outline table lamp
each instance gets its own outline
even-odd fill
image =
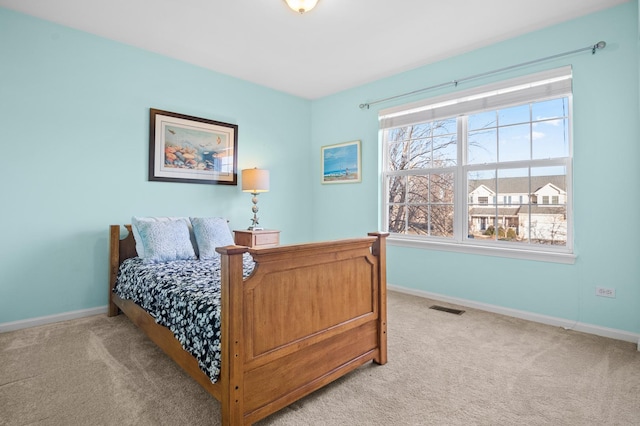
[[[252,200],[253,205],[252,210],[253,214],[252,225],[247,229],[252,230],[260,230],[265,229],[259,226],[259,218],[257,217],[258,207],[257,205],[258,201],[257,197],[260,192],[269,192],[269,170],[254,168],[252,169],[245,169],[241,171],[242,185],[242,191],[251,193],[253,195]]]

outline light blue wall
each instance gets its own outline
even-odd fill
[[[261,225],[282,230],[282,242],[308,241],[311,237],[309,222],[299,207],[311,205],[309,168],[310,102],[184,63],[0,8],[0,222],[3,228],[0,235],[0,323],[101,306],[107,302],[108,224],[129,222],[132,215],[227,216],[233,229],[246,228],[250,223],[251,197],[236,186],[148,182],[149,107],[238,124],[239,128],[239,169],[259,166],[271,170],[271,192],[260,195]]]
[[[388,78],[314,102],[312,112],[312,154],[318,159],[320,146],[361,138],[363,146],[363,183],[334,186],[315,184],[313,195],[315,206],[314,229],[315,237],[342,237],[362,234],[378,228],[380,187],[377,115],[379,109],[451,91],[447,89],[374,106],[367,110],[358,109],[360,103],[382,98],[591,45],[603,39],[608,47],[595,55],[581,53],[460,86],[459,90],[494,81],[570,64],[574,72],[574,164],[575,250],[578,256],[575,265],[566,265],[389,246],[388,252],[388,280],[390,284],[636,333],[640,331],[640,243],[636,218],[640,206],[640,152],[638,120],[638,6],[636,1]],[[614,300],[594,296],[596,285],[616,288],[618,294]],[[314,175],[320,175],[319,159],[314,166]],[[425,40],[425,49],[434,41]]]

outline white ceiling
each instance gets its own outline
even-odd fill
[[[0,6],[151,51],[305,98],[315,99],[538,29],[629,1],[627,0],[321,0],[313,11],[300,15],[290,10],[282,0],[0,0]],[[586,45],[599,40],[585,40]]]

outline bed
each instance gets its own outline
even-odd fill
[[[114,316],[122,312],[187,373],[221,403],[221,425],[251,425],[370,361],[381,365],[387,363],[386,284],[386,233],[369,233],[367,237],[265,248],[253,248],[231,245],[215,248],[220,264],[220,370],[215,382],[200,367],[196,358],[185,350],[172,331],[160,324],[139,305],[114,293],[121,263],[138,256],[131,225],[110,225],[109,315]],[[252,271],[246,278],[246,258],[249,254],[255,263]]]

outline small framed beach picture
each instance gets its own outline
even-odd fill
[[[322,169],[322,184],[348,183],[354,183],[361,182],[361,140],[331,145],[321,147]]]
[[[237,147],[238,129],[237,125],[165,111],[150,108],[149,181],[157,181],[237,185]]]

